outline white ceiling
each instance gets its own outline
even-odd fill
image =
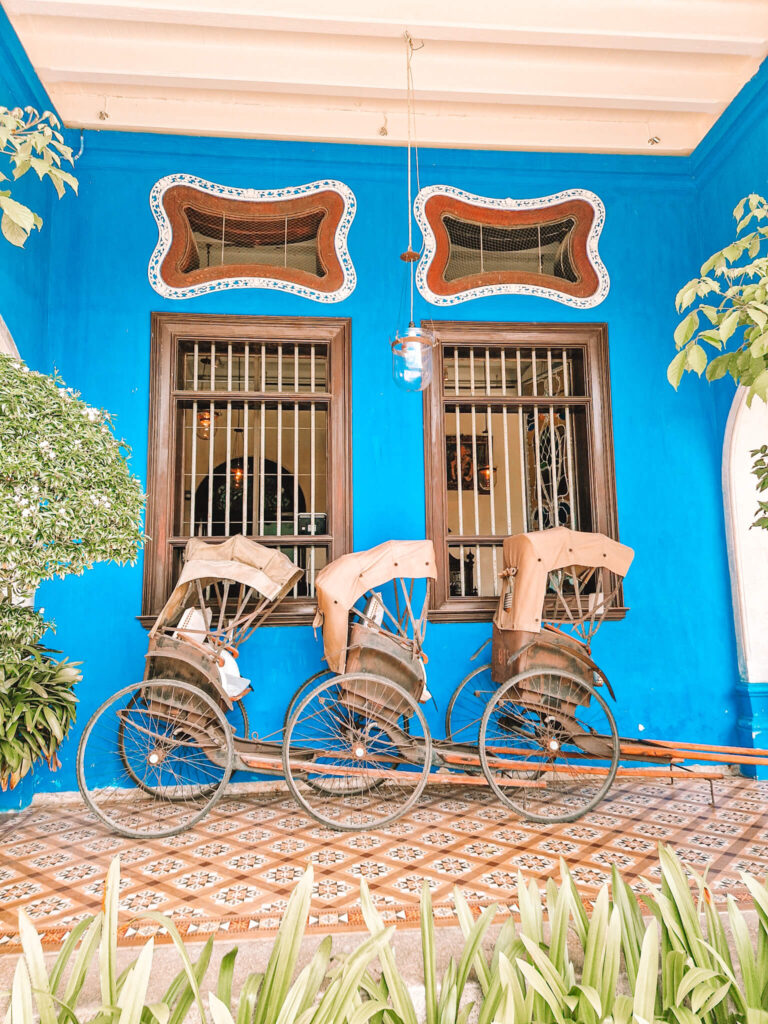
[[[768,0],[381,0],[3,0],[6,10],[32,62],[66,124],[71,127],[402,145],[406,134],[404,29],[424,45],[413,57],[419,143],[428,146],[595,152],[689,154],[768,54]]]

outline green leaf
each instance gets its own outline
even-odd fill
[[[5,238],[12,244],[18,247],[23,247],[29,235],[29,233],[22,228],[4,213],[0,221],[0,230]]]
[[[28,234],[34,227],[34,214],[28,207],[8,196],[0,195],[0,210],[14,223]]]
[[[209,992],[209,1005],[214,1024],[235,1024],[228,1008],[213,992]]]
[[[719,332],[721,338],[724,343],[728,341],[733,334],[737,327],[741,311],[737,309],[728,314],[723,320],[720,325]]]
[[[39,1016],[40,1024],[57,1024],[57,1020],[42,948],[40,939],[31,921],[26,913],[22,908],[19,912],[18,922],[20,939]]]
[[[657,980],[659,965],[659,942],[656,921],[651,921],[646,930],[642,945],[635,986],[633,1004],[633,1013],[636,1020],[650,1023],[654,1022],[657,990]]]
[[[681,380],[684,371],[687,358],[687,354],[686,350],[681,350],[670,363],[667,370],[667,378],[670,384],[677,390]]]
[[[687,350],[687,365],[700,376],[706,367],[707,363],[707,355],[703,348],[697,344],[693,344]]]
[[[674,333],[674,338],[677,348],[679,349],[686,345],[697,329],[699,324],[699,320],[698,311],[694,310],[685,317],[678,325]]]
[[[712,381],[722,378],[728,371],[729,366],[733,358],[732,353],[727,353],[713,359],[706,368],[706,376],[707,380]]]

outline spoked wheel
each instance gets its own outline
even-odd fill
[[[219,801],[232,771],[234,752],[232,731],[221,708],[205,693],[189,683],[157,679],[126,687],[107,700],[88,721],[79,744],[77,759],[77,777],[81,794],[92,811],[115,832],[131,838],[160,838],[178,834],[198,822]]]
[[[328,668],[324,668],[311,676],[302,683],[297,689],[293,695],[285,713],[283,725],[284,730],[287,729],[293,711],[300,701],[308,692],[319,684],[321,680],[332,677],[334,675],[333,671]]]
[[[569,822],[583,816],[602,800],[612,785],[618,765],[620,745],[615,720],[605,700],[594,688],[572,673],[557,670],[533,669],[514,677],[496,692],[487,705],[480,727],[479,750],[483,771],[498,799],[527,819],[545,823]]]
[[[332,677],[305,694],[294,709],[284,734],[283,767],[289,788],[300,805],[318,822],[336,830],[355,831],[382,827],[393,822],[417,803],[429,776],[431,765],[431,736],[420,705],[404,688],[382,677],[360,673]]]
[[[118,729],[119,751],[124,768],[134,783],[146,793],[156,795],[159,786],[163,798],[172,801],[187,801],[194,788],[191,779],[186,786],[176,790],[165,785],[162,776],[156,773],[147,773],[142,763],[136,765],[132,756],[131,742],[130,715],[122,714]],[[219,704],[231,730],[233,739],[239,737],[249,739],[249,721],[243,700],[233,701],[233,708],[229,710]],[[148,706],[149,696],[145,687],[136,690],[125,711],[135,713]],[[209,781],[203,778],[195,795],[200,796],[213,793],[217,789],[218,781]]]
[[[465,743],[477,746],[481,721],[488,702],[498,687],[491,679],[491,664],[485,664],[475,669],[460,683],[451,696],[446,713],[445,730],[447,739],[459,743]]]

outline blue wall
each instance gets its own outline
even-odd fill
[[[391,380],[388,336],[402,321],[403,266],[398,258],[407,238],[403,198],[405,157],[401,149],[88,132],[76,172],[81,184],[80,198],[55,205],[45,227],[50,263],[44,338],[20,337],[22,352],[40,370],[55,367],[89,402],[110,408],[133,451],[133,469],[145,480],[147,435],[150,313],[156,310],[291,316],[334,315],[351,317],[353,358],[354,540],[359,549],[393,536],[424,535],[424,490],[421,399],[397,390]],[[417,297],[416,316],[489,321],[604,321],[608,323],[620,533],[638,552],[624,591],[630,611],[625,621],[606,624],[595,643],[596,656],[615,684],[619,728],[625,733],[725,743],[734,742],[737,671],[722,519],[720,460],[722,426],[713,393],[703,384],[688,380],[676,396],[664,378],[675,320],[674,293],[698,268],[705,245],[700,226],[711,211],[700,190],[700,169],[694,159],[425,150],[421,155],[421,184],[446,183],[489,196],[537,196],[572,187],[591,188],[604,200],[607,216],[600,247],[612,284],[604,304],[583,313],[544,299],[518,296],[475,300],[441,312]],[[155,180],[178,170],[237,187],[276,188],[333,176],[349,184],[358,199],[358,212],[350,233],[350,249],[358,275],[357,290],[343,303],[327,305],[267,290],[230,291],[179,302],[161,298],[148,285],[146,267],[158,234],[147,201]],[[141,678],[146,635],[134,617],[140,612],[142,564],[132,568],[100,566],[85,575],[43,586],[40,601],[59,624],[54,644],[83,664],[79,725],[113,690]],[[261,732],[278,725],[294,687],[320,665],[321,648],[308,627],[263,628],[243,652],[242,667],[257,690],[247,701]],[[441,713],[430,711],[437,736],[450,693],[469,668],[468,657],[489,633],[488,624],[439,624],[428,631],[430,683]],[[38,789],[74,788],[75,735],[62,748],[60,773],[37,772]],[[738,192],[759,187],[734,174],[728,179]],[[0,312],[9,320],[8,310],[9,293],[0,289]]]

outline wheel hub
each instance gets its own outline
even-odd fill
[[[162,763],[165,757],[165,753],[161,750],[155,749],[148,754],[147,758],[148,764],[154,767]]]

